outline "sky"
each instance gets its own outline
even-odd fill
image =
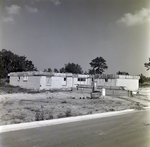
[[[150,0],[0,0],[0,49],[6,49],[12,51],[12,52],[21,56],[25,55],[29,61],[31,60],[37,69],[42,71],[48,68],[54,69],[55,68],[59,69],[65,66],[63,64],[72,63],[79,64],[85,72],[86,71],[91,68],[89,64],[91,60],[97,57],[103,57],[106,61],[108,68],[105,72],[107,74],[114,74],[119,71],[125,71],[132,75],[138,75],[142,73],[146,76],[150,76],[150,72],[144,67],[144,63],[149,61],[150,55]]]

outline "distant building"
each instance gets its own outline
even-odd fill
[[[69,73],[54,73],[44,72],[40,72],[34,71],[36,72],[13,72],[9,74],[10,80],[10,85],[17,86],[19,86],[23,88],[39,90],[60,89],[67,89],[76,88],[78,84],[79,85],[91,85],[91,80],[92,78],[88,75],[73,74]]]
[[[9,73],[10,81],[10,85],[15,86],[19,86],[23,88],[29,89],[40,90],[61,89],[69,89],[76,88],[79,86],[92,86],[93,82],[93,78],[94,80],[94,84],[96,88],[99,87],[122,87],[126,90],[135,91],[137,91],[139,87],[139,76],[121,75],[94,75],[96,76],[88,75],[75,74],[67,73],[58,73],[40,72],[34,71],[32,72],[15,72]]]

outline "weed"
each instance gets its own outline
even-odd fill
[[[54,119],[53,115],[51,113],[49,116],[49,119]]]
[[[59,113],[57,117],[60,118],[64,118],[66,116],[61,113],[60,114]]]
[[[71,109],[68,109],[65,113],[66,117],[68,117],[72,116],[71,113]]]
[[[92,114],[92,111],[90,111],[86,114]]]
[[[35,121],[39,121],[39,114],[40,116],[39,112],[36,112],[35,117]]]
[[[54,117],[51,111],[48,115],[48,119],[54,119]]]
[[[12,101],[7,101],[3,103],[3,106],[10,105],[14,104],[13,103]]]
[[[47,99],[52,99],[52,97],[47,97]]]
[[[64,104],[62,103],[67,103],[67,101],[63,101],[60,103]]]
[[[110,108],[109,111],[116,111],[112,108]]]
[[[40,112],[36,112],[35,117],[35,121],[45,120],[44,119],[44,112],[42,111]]]
[[[142,108],[146,106],[138,102],[135,103],[132,103],[132,106],[130,106],[131,109],[142,110],[145,108]]]
[[[71,99],[75,99],[75,97],[68,97]]]

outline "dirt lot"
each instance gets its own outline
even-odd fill
[[[90,97],[90,93],[84,93],[72,91],[50,91],[40,92],[42,93],[36,92],[26,91],[11,87],[7,88],[5,87],[4,89],[0,88],[0,111],[1,109],[0,118],[0,125],[4,125],[11,124],[27,122],[42,120],[46,120],[73,116],[84,115],[97,113],[101,113],[111,111],[116,111],[133,108],[134,109],[143,109],[144,106],[148,106],[150,102],[150,101],[145,98],[145,97],[140,95],[132,97],[124,97],[126,96],[118,97],[111,97],[109,96],[101,97],[98,99],[91,99]]]

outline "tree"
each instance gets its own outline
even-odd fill
[[[58,69],[54,68],[54,72],[57,73],[59,72]]]
[[[120,75],[129,75],[129,73],[128,72],[124,72],[123,70],[123,72],[119,71],[115,74]]]
[[[64,65],[66,66],[60,69],[61,74],[62,73],[69,73],[78,74],[82,74],[83,72],[83,71],[80,65],[73,63],[69,63]]]
[[[73,63],[67,63],[69,64],[65,64],[65,71],[68,73],[78,74],[82,74],[83,72],[83,71],[80,65]]]
[[[44,69],[43,72],[52,72],[52,69],[50,68],[46,69]]]
[[[61,73],[65,73],[65,68],[63,67],[58,71]]]
[[[25,56],[20,56],[15,54],[10,51],[5,50],[7,49],[2,49],[0,52],[0,78],[4,78],[7,77],[8,73],[13,72],[31,71],[37,71],[37,69],[32,62],[32,61],[27,60]]]
[[[149,62],[148,63],[144,63],[144,65],[147,69],[148,71],[150,68],[150,59],[149,57]]]
[[[95,70],[93,69],[89,69],[88,73],[92,75],[93,74],[95,74]]]
[[[96,58],[92,60],[89,64],[91,65],[92,69],[89,70],[89,72],[91,72],[93,74],[101,74],[105,71],[104,70],[108,68],[107,63],[106,65],[106,60],[102,57],[96,57]]]
[[[48,68],[47,72],[52,72],[52,69],[50,68]]]
[[[47,69],[44,69],[43,72],[47,72]]]
[[[147,81],[147,79],[142,73],[140,76],[139,83],[142,84]]]
[[[86,71],[83,73],[86,75],[88,75],[88,72]]]

